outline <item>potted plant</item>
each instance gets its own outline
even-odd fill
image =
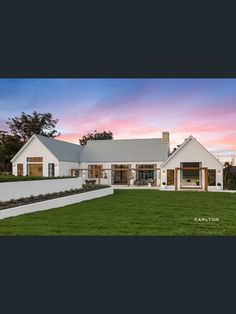
[[[217,189],[220,190],[221,190],[221,183],[218,182],[217,185]]]
[[[149,187],[151,187],[151,185],[153,181],[152,179],[148,179],[147,182]]]
[[[166,182],[162,182],[162,185],[165,190],[166,187]]]
[[[196,183],[196,185],[199,186],[199,180],[197,178]]]

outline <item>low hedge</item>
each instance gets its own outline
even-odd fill
[[[6,176],[0,176],[0,182],[8,182],[21,181],[25,181],[42,180],[47,180],[71,178],[76,178],[74,177],[69,176],[55,177],[50,177],[32,176],[19,176],[10,175]]]

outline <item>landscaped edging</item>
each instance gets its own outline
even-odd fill
[[[100,189],[82,193],[49,200],[35,203],[1,210],[0,213],[0,219],[4,219],[6,218],[18,216],[24,214],[47,210],[49,209],[61,207],[72,204],[77,203],[84,201],[109,195],[114,193],[114,191],[113,187],[107,187],[109,188]]]
[[[71,178],[48,180],[23,181],[5,182],[0,182],[0,201],[4,202],[5,201],[9,201],[12,199],[18,199],[32,196],[36,196],[42,194],[54,193],[74,189],[78,189],[82,187],[82,177],[77,177],[75,178]]]

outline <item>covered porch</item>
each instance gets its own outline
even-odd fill
[[[102,165],[91,168],[71,169],[71,176],[79,176],[83,178],[84,184],[87,181],[95,181],[96,184],[106,184],[116,186],[121,188],[124,187],[132,187],[136,188],[145,187],[149,188],[151,187],[156,188],[160,188],[160,168],[153,165],[145,165],[144,167],[141,165],[136,165],[135,169],[128,164],[115,164],[108,168],[103,168]]]

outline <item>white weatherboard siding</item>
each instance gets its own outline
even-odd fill
[[[43,157],[43,176],[48,176],[48,163],[53,163],[58,166],[58,161],[56,157],[35,137],[31,141],[16,158],[13,162],[13,163],[12,167],[13,175],[17,175],[17,164],[19,163],[23,164],[23,176],[27,175],[27,157]],[[59,176],[59,167],[55,165],[55,176]]]
[[[84,163],[80,163],[80,169],[88,169],[88,166],[91,165],[103,165],[103,169],[111,169],[113,165],[117,165],[118,164],[122,165],[126,164],[131,165],[131,168],[136,168],[136,165],[141,164],[155,164],[157,168],[159,168],[163,162],[154,162],[156,161],[150,162],[145,162],[147,161],[139,162],[130,162],[126,161],[128,162],[121,162],[103,163],[99,162],[89,163],[82,162]],[[107,174],[107,179],[101,178],[100,180],[100,184],[112,185],[111,184],[111,171],[109,170]],[[158,169],[157,171],[157,185],[161,184],[160,183],[160,173]],[[88,177],[88,171],[84,171],[84,179],[87,179]],[[132,186],[132,181],[131,184]]]
[[[67,178],[65,179],[61,179],[39,180],[30,181],[8,182],[4,182],[0,183],[0,201],[8,201],[12,199],[18,199],[24,197],[30,197],[31,195],[36,196],[42,194],[52,193],[74,189],[78,189],[82,187],[82,178]]]
[[[0,219],[4,219],[7,218],[35,212],[40,211],[49,210],[47,209],[57,208],[68,205],[73,204],[92,199],[102,197],[113,194],[114,192],[113,187],[108,187],[110,188],[107,188],[96,190],[68,196],[63,197],[49,200],[41,202],[35,203],[30,204],[16,207],[3,210],[0,210]]]
[[[79,164],[78,162],[74,162],[60,161],[59,164],[59,176],[70,176],[71,174],[71,170],[74,169],[79,169]]]
[[[167,169],[174,169],[180,166],[182,162],[198,162],[202,163],[202,167],[206,167],[209,169],[216,169],[216,184],[221,182],[221,189],[223,189],[223,165],[213,156],[200,144],[194,140],[190,139],[179,151],[162,166],[161,177],[162,182],[167,182]],[[208,186],[209,191],[217,189],[217,186]],[[168,189],[174,189],[174,186],[165,186],[167,187],[162,186],[163,188]],[[178,183],[180,180],[180,171],[178,171]],[[205,181],[204,174],[203,175],[203,186]]]

